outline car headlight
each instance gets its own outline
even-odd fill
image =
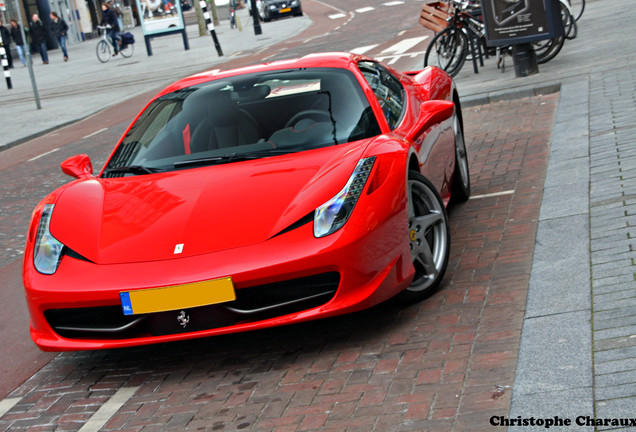
[[[52,236],[49,229],[54,204],[46,204],[43,209],[38,228],[35,242],[34,253],[34,264],[36,269],[41,273],[49,275],[54,274],[57,269],[62,256],[64,245]]]
[[[294,0],[291,2],[291,6],[294,7],[298,6],[299,3],[298,0]]]
[[[314,219],[314,236],[318,238],[332,234],[343,226],[349,218],[366,183],[376,158],[376,156],[359,160],[353,173],[344,188],[334,197],[316,209]]]
[[[276,10],[276,6],[275,5],[271,5],[269,6],[270,10]]]

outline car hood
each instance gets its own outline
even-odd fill
[[[73,182],[61,193],[56,202],[50,226],[52,235],[71,249],[92,262],[106,264],[163,260],[197,255],[250,245],[265,241],[309,214],[341,190],[352,173],[365,147],[359,142],[355,145],[343,145],[270,158],[163,173],[113,179],[94,178]]]

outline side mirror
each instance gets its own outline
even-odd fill
[[[445,100],[432,100],[421,103],[419,116],[417,121],[407,135],[407,139],[413,141],[426,130],[435,125],[451,118],[455,111],[455,106],[453,102]]]
[[[92,177],[93,169],[91,161],[88,155],[84,154],[80,154],[69,158],[60,164],[63,173],[75,178],[84,179]]]

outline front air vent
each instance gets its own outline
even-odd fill
[[[186,312],[189,318],[188,324],[184,329],[177,318],[178,311],[172,311],[141,315],[124,315],[120,305],[86,308],[53,309],[45,311],[44,315],[50,325],[60,336],[71,339],[123,340],[162,335],[184,333],[231,326],[240,323],[248,323],[261,321],[314,308],[327,303],[335,296],[341,278],[338,272],[329,272],[280,282],[236,289],[237,299],[231,302],[188,309]]]

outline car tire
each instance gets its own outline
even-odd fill
[[[463,128],[459,116],[455,115],[453,119],[453,126],[455,138],[455,168],[453,178],[452,194],[451,196],[454,202],[465,202],[470,198],[471,190],[469,168],[467,153],[464,137]]]
[[[400,303],[412,303],[423,300],[436,291],[442,281],[448,264],[450,252],[450,232],[446,208],[439,194],[431,182],[417,171],[409,171],[408,178],[408,218],[409,222],[408,233],[415,275],[411,285],[396,297]]]

